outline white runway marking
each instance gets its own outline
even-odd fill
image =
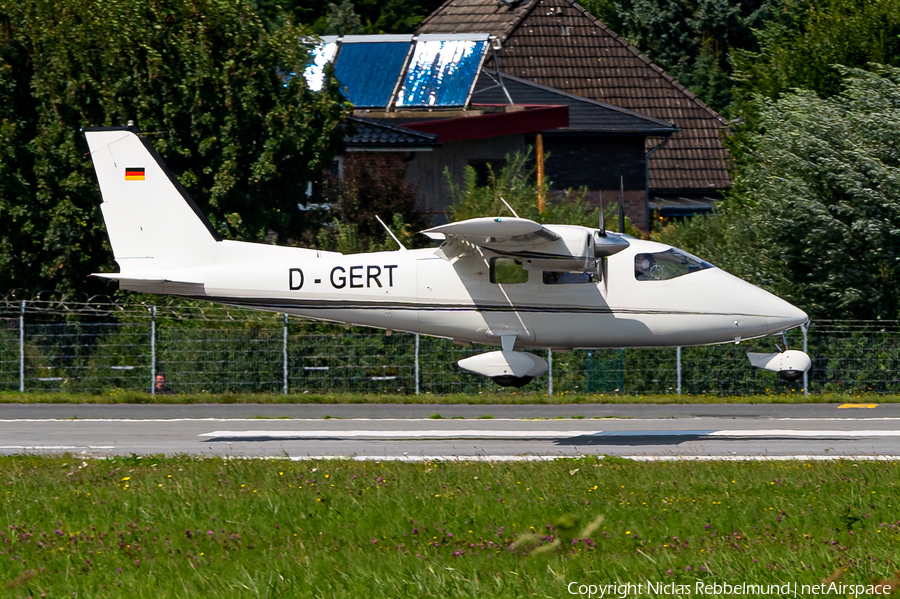
[[[250,439],[266,438],[275,440],[306,439],[391,439],[395,440],[414,439],[418,440],[439,439],[549,439],[587,436],[597,439],[631,437],[680,437],[781,438],[823,439],[844,438],[900,437],[900,430],[808,430],[786,429],[736,430],[638,430],[620,431],[586,430],[523,430],[431,429],[427,430],[224,430],[203,433],[198,436],[207,438]]]
[[[755,430],[750,429],[746,430],[719,430],[710,432],[707,436],[718,437],[776,437],[819,438],[824,437],[833,438],[837,437],[844,438],[875,437],[893,437],[900,436],[900,430],[825,430],[767,429]]]
[[[398,422],[409,423],[416,422],[443,423],[484,422],[488,419],[492,422],[544,422],[549,425],[555,422],[570,423],[578,420],[586,423],[598,421],[607,421],[635,423],[672,422],[673,418],[653,418],[604,416],[589,418],[574,418],[570,417],[556,418],[509,418],[499,417],[493,418],[471,417],[463,418],[447,417],[436,419],[427,417],[423,418],[303,418],[268,416],[255,418],[220,418],[216,417],[168,418],[30,418],[0,419],[0,423],[45,423],[49,422],[82,423],[132,423],[201,422],[258,423],[263,421],[304,422],[320,423],[325,421],[342,422]],[[778,422],[860,422],[900,421],[900,417],[779,417],[737,416],[748,420]],[[680,421],[731,419],[735,417],[707,415],[699,416],[677,417]]]
[[[526,430],[522,431],[510,430],[483,430],[450,429],[446,430],[301,430],[297,431],[283,430],[252,430],[230,431],[226,430],[203,433],[199,437],[220,438],[261,438],[284,439],[353,438],[391,439],[452,439],[465,438],[490,439],[494,438],[511,439],[523,439],[552,438],[594,435],[599,432],[595,430]]]
[[[8,445],[0,446],[0,450],[84,450],[89,449],[108,450],[115,449],[115,446],[63,446],[65,445],[46,446]]]

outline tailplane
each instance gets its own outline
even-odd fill
[[[103,201],[101,208],[114,255],[122,274],[130,274],[140,279],[146,273],[210,264],[221,238],[145,137],[141,136],[135,127],[83,128],[98,179]]]

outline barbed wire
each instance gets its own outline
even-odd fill
[[[107,316],[111,318],[150,319],[153,305],[157,310],[157,318],[176,320],[198,320],[210,322],[241,322],[254,321],[265,322],[276,317],[273,313],[231,306],[209,303],[202,305],[160,297],[158,301],[115,298],[105,295],[88,296],[84,294],[57,294],[53,292],[43,292],[29,299],[22,298],[13,290],[0,297],[0,318],[17,318],[21,312],[23,300],[26,315],[39,315],[51,317],[78,318],[94,318]]]
[[[89,296],[82,293],[61,294],[53,291],[43,291],[36,296],[25,297],[17,290],[11,290],[0,296],[0,319],[18,318],[25,300],[25,315],[37,315],[64,320],[92,319],[107,317],[116,320],[124,319],[135,320],[151,319],[151,307],[156,306],[157,318],[179,321],[196,320],[208,322],[267,322],[279,317],[274,313],[233,306],[203,302],[199,303],[167,297],[135,298],[116,298],[106,295]],[[838,335],[879,332],[900,334],[900,320],[832,320],[811,320],[810,330],[820,334],[834,334]],[[317,322],[312,319],[292,316],[295,320],[303,322]]]

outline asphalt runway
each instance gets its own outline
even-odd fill
[[[0,454],[43,453],[71,453],[95,456],[120,455],[186,454],[212,456],[312,459],[335,457],[376,460],[538,460],[587,455],[611,455],[640,460],[709,459],[746,460],[785,459],[900,459],[900,404],[839,404],[599,405],[445,406],[423,405],[140,405],[0,404]]]

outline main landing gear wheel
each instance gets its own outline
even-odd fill
[[[492,380],[501,387],[511,387],[520,388],[526,385],[533,380],[534,377],[527,376],[523,377],[510,376],[500,376],[492,377]]]
[[[778,372],[778,376],[783,380],[789,382],[794,382],[802,378],[804,373],[802,370],[782,370]]]

